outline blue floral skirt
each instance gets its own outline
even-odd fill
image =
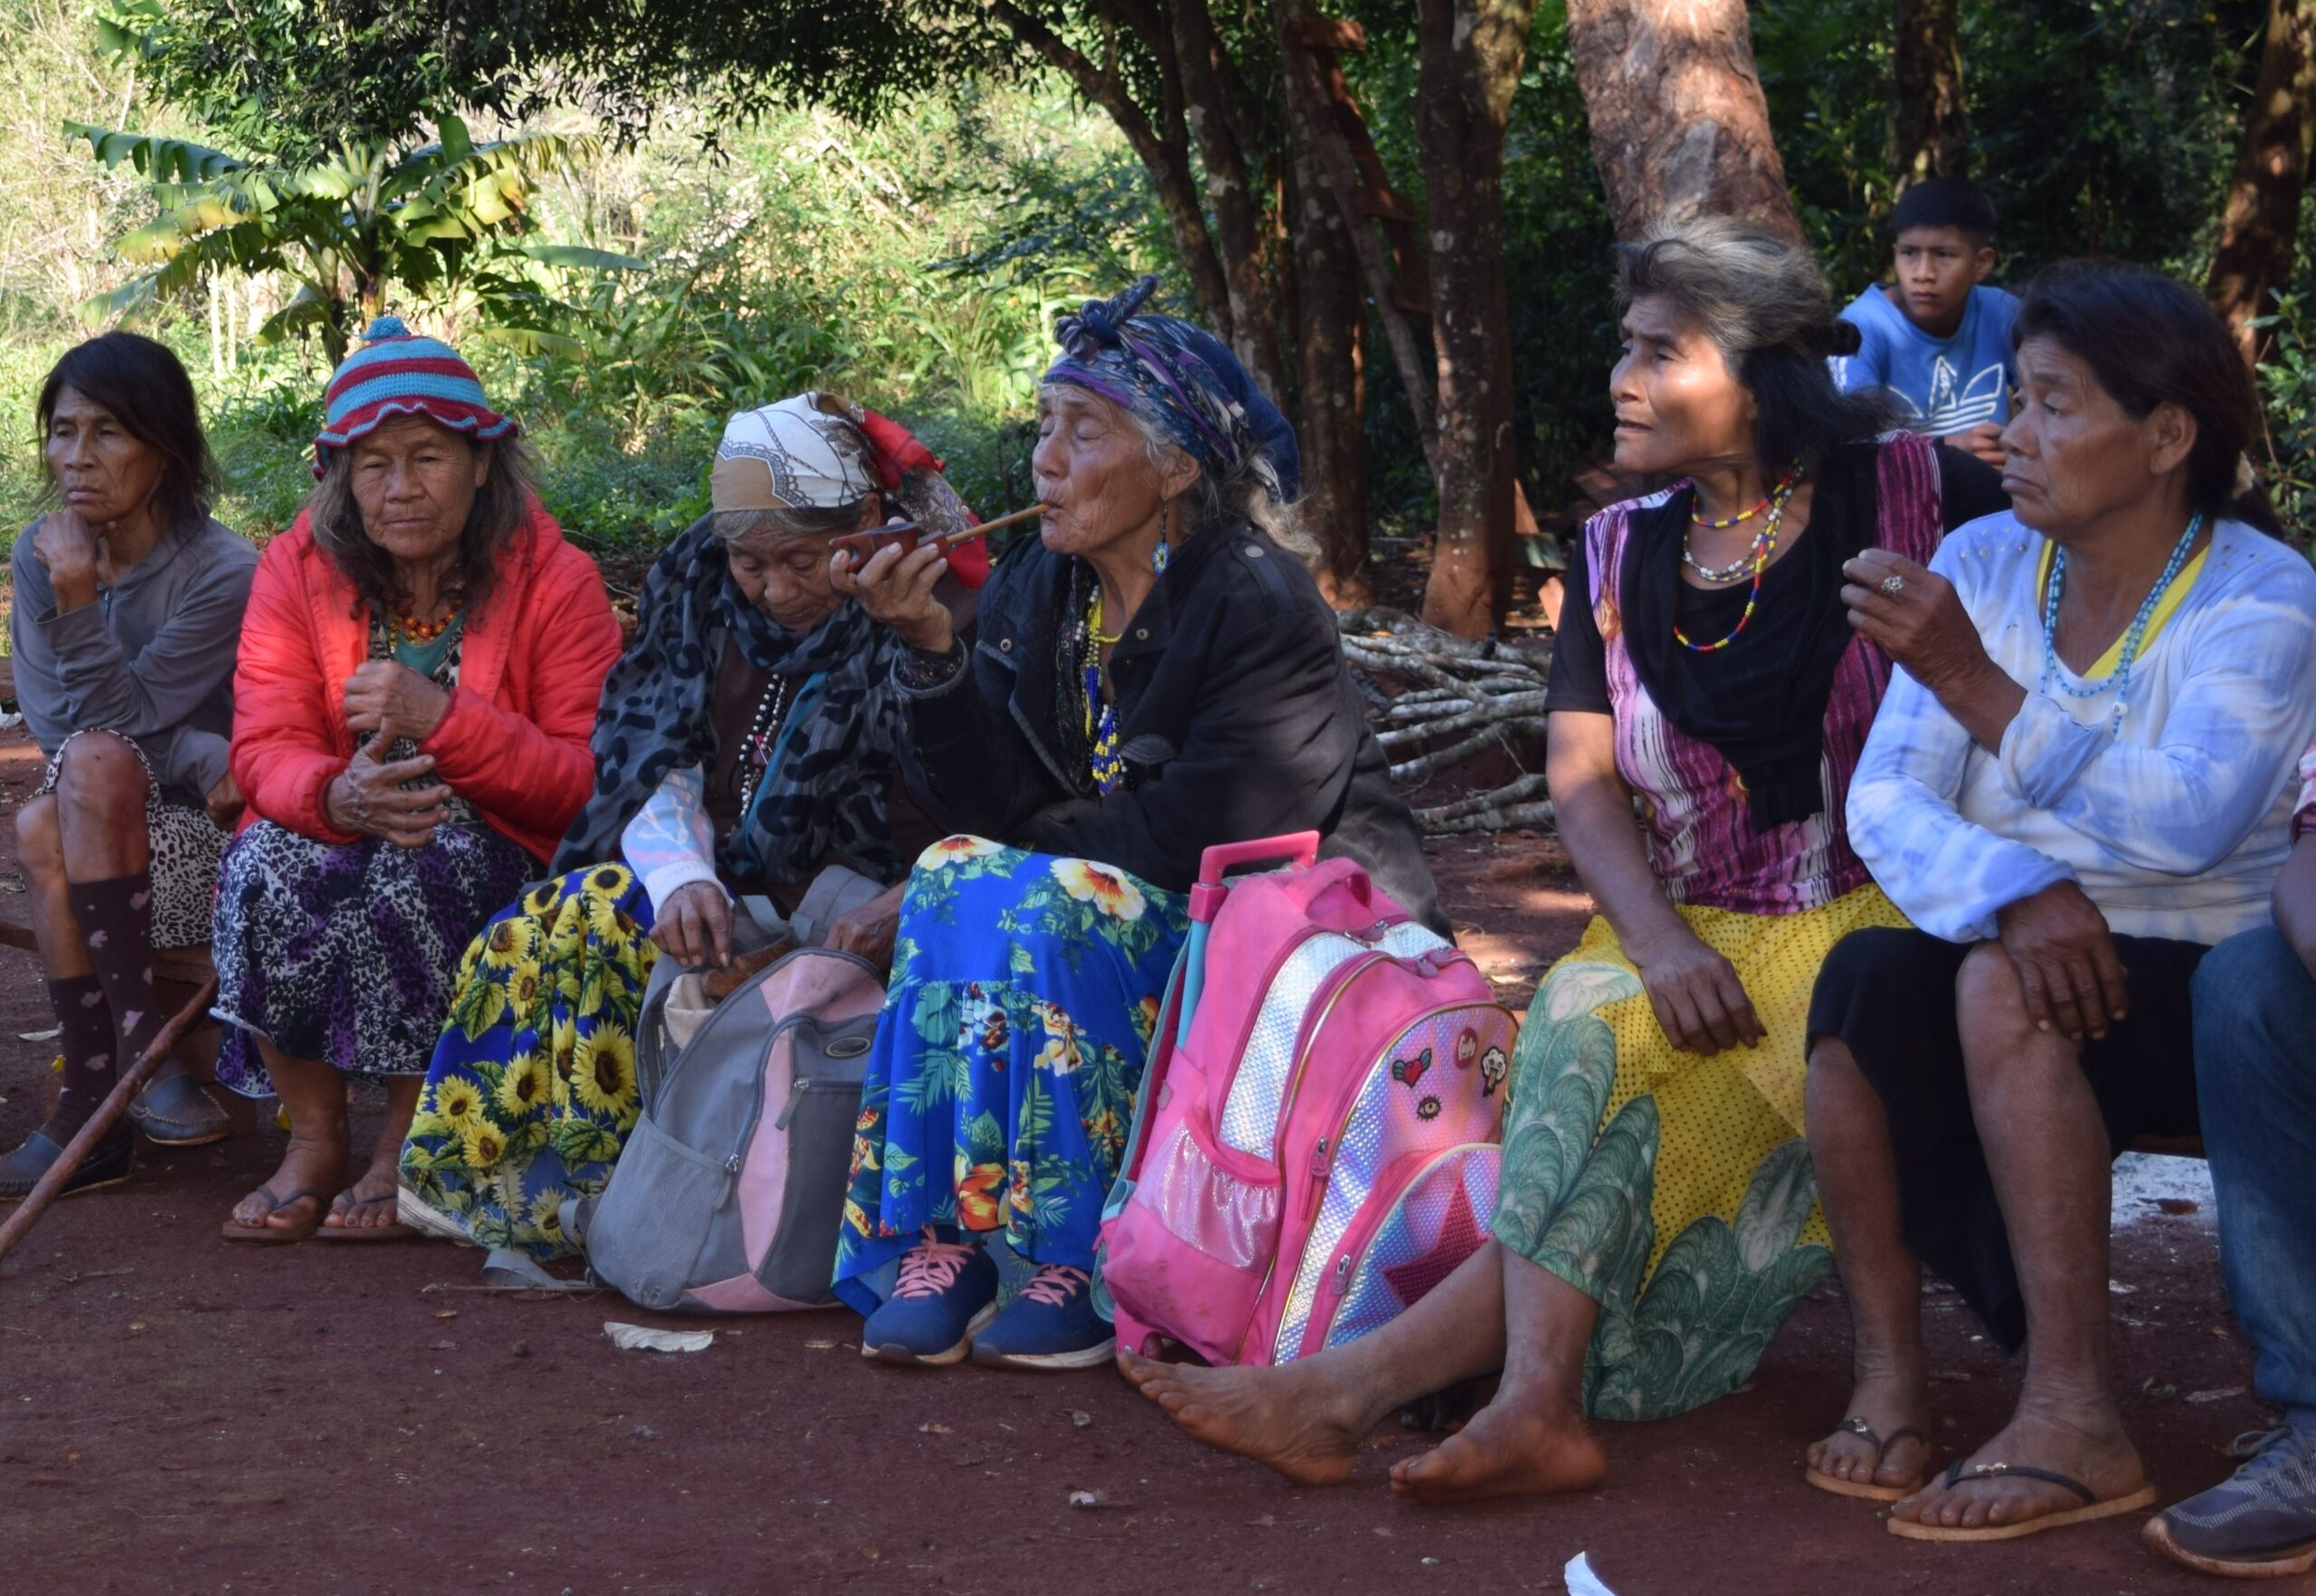
[[[559,1224],[563,1201],[601,1192],[640,1112],[634,1039],[645,987],[658,951],[648,936],[654,919],[648,896],[626,867],[607,862],[542,884],[496,915],[468,946],[399,1166],[403,1187],[479,1246],[514,1248],[546,1259],[575,1253]]]
[[[1010,1248],[1031,1262],[1091,1268],[1103,1204],[1119,1166],[1166,981],[1188,932],[1186,900],[1106,865],[1016,850],[973,837],[950,837],[919,856],[902,908],[891,982],[866,1077],[836,1267],[836,1291],[864,1315],[878,1304],[868,1278],[915,1244],[928,1225],[1003,1234]]]

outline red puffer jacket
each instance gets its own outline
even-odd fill
[[[589,743],[603,683],[623,642],[594,562],[565,540],[554,518],[535,502],[527,525],[505,552],[485,609],[463,634],[459,679],[448,714],[419,749],[437,759],[436,774],[498,831],[544,860],[593,789],[593,769]],[[328,824],[323,793],[356,752],[342,707],[345,683],[368,656],[367,621],[354,614],[354,588],[314,544],[308,516],[262,552],[242,624],[235,675],[231,772],[248,800],[242,827],[263,818],[309,837],[341,845],[358,839]]]

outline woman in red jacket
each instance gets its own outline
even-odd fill
[[[301,1240],[332,1215],[331,1238],[392,1234],[396,1161],[462,953],[475,931],[535,875],[593,784],[588,742],[600,689],[622,641],[597,572],[537,503],[512,420],[489,410],[474,373],[452,350],[384,318],[333,377],[317,449],[318,488],[295,526],[264,550],[252,592],[238,656],[231,771],[249,801],[241,832],[226,854],[213,925],[220,1017],[229,1026],[217,1078],[248,1096],[280,1095],[292,1135],[280,1169],[235,1209],[224,1236],[251,1242]],[[389,1109],[367,1165],[353,1182],[344,1076],[383,1078]]]

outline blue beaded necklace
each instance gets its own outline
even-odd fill
[[[2126,634],[2113,675],[2077,688],[2063,675],[2054,645],[2066,565],[2066,551],[2062,547],[2055,551],[2043,617],[2045,656],[2041,689],[2046,691],[2055,683],[2070,697],[2088,700],[2113,689],[2117,698],[2110,727],[2110,736],[2119,734],[2125,712],[2131,675],[2150,619],[2186,562],[2205,521],[2201,512],[2193,515],[2160,575],[2139,609]]]

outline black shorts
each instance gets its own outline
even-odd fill
[[[1884,1104],[1894,1157],[1904,1239],[1924,1264],[1955,1286],[2007,1351],[2025,1342],[2025,1316],[2007,1232],[1972,1115],[1959,1033],[1956,982],[1971,945],[1951,943],[1919,930],[1875,928],[1854,932],[1837,945],[1819,973],[1808,1018],[1808,1034],[1842,1040]],[[2198,1132],[2190,1004],[2190,979],[2207,948],[2202,944],[2119,936],[2112,942],[2128,977],[2128,1017],[2081,1049],[2081,1066],[2096,1099],[2112,1153],[2120,1154],[2140,1135],[2190,1135]]]

